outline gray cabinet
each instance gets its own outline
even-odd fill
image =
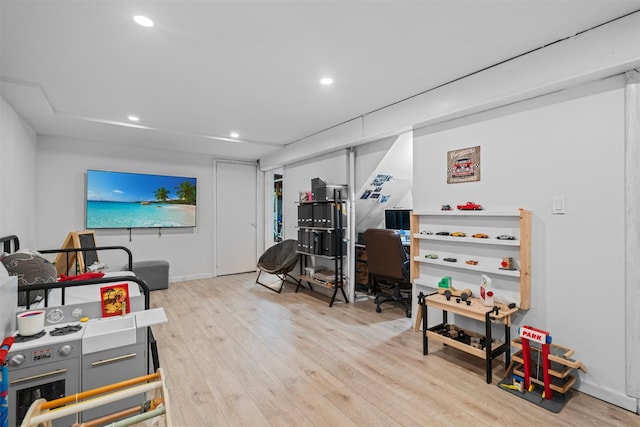
[[[146,342],[131,345],[84,355],[82,359],[81,380],[83,390],[90,390],[95,388],[145,375],[147,371]],[[144,394],[125,399],[89,410],[83,412],[83,420],[89,420],[139,405],[146,400]]]

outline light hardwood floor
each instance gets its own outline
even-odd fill
[[[254,283],[256,274],[251,273],[171,284],[169,289],[151,292],[152,307],[163,306],[170,322],[154,328],[170,398],[173,426],[399,426],[509,426],[534,425],[559,426],[640,426],[640,416],[577,392],[559,414],[551,413],[496,387],[505,367],[500,363],[494,367],[494,384],[485,384],[484,361],[450,348],[430,343],[430,355],[422,356],[421,334],[412,331],[410,323],[401,310],[390,305],[378,315],[371,300],[349,304],[339,303],[329,308],[325,297],[305,291],[294,293],[295,286],[288,284],[280,295]]]

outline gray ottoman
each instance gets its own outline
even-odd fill
[[[147,261],[141,261],[133,262],[133,266],[131,270],[135,273],[135,275],[146,282],[150,290],[168,289],[169,283],[169,262],[162,260],[149,260]]]

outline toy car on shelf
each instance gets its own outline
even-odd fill
[[[488,238],[490,237],[486,234],[482,233],[477,233],[472,235],[473,238]]]
[[[437,259],[439,258],[437,254],[427,254],[426,253],[425,258],[430,259]]]
[[[457,237],[466,237],[466,233],[462,232],[454,232],[450,234],[452,235],[450,236]]]
[[[448,232],[437,232],[436,235],[441,236],[448,236],[451,234]]]
[[[478,263],[478,261],[476,260],[469,260],[465,261],[466,264],[473,265],[477,265]]]
[[[457,262],[457,259],[456,258],[448,257],[447,258],[443,258],[443,261],[452,262]]]
[[[496,237],[496,239],[503,240],[515,240],[517,239],[513,236],[509,235],[500,235]]]
[[[482,206],[476,203],[472,202],[467,202],[466,204],[462,205],[458,205],[457,208],[459,210],[481,210],[483,209]]]
[[[447,211],[451,210],[451,206],[447,204],[445,204],[441,206],[441,210],[443,211]]]
[[[429,231],[421,231],[420,234],[425,235],[433,235],[433,232]]]

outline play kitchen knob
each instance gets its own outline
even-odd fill
[[[72,350],[72,346],[67,344],[66,345],[62,345],[58,350],[58,354],[61,356],[68,356],[71,354]]]
[[[16,354],[11,357],[8,363],[10,367],[17,367],[21,365],[24,361],[25,357],[23,354]]]

